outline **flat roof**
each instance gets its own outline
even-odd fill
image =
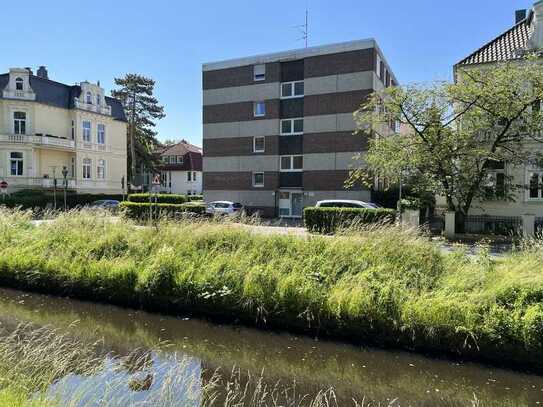
[[[297,49],[245,57],[206,63],[203,64],[203,70],[206,71],[230,68],[235,67],[281,61],[282,60],[294,60],[314,56],[366,49],[376,47],[376,41],[372,38],[365,39],[339,43]]]

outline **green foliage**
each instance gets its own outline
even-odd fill
[[[189,202],[194,201],[203,201],[203,195],[187,195],[186,197]]]
[[[0,285],[175,313],[192,312],[289,330],[327,334],[363,343],[406,348],[412,350],[443,352],[506,363],[543,368],[543,276],[540,271],[543,260],[543,245],[536,243],[515,253],[496,259],[444,253],[430,242],[411,231],[388,226],[366,228],[346,236],[301,238],[279,235],[259,235],[245,228],[207,222],[159,222],[156,227],[139,227],[129,221],[114,222],[102,215],[83,212],[60,215],[54,222],[33,226],[26,214],[3,209],[0,215],[0,233],[3,239],[0,249]]]
[[[122,202],[119,207],[128,218],[144,220],[149,218],[151,209],[152,207],[153,215],[153,219],[156,219],[164,217],[177,217],[187,213],[201,215],[205,215],[205,205],[197,203],[172,204],[166,203],[160,203],[154,204],[139,202]]]
[[[326,234],[333,233],[339,229],[345,229],[362,224],[375,223],[392,223],[395,218],[395,210],[391,209],[338,208],[324,208],[308,207],[304,209],[304,219],[307,229],[312,232],[322,233]]]
[[[189,201],[188,197],[184,195],[172,194],[153,194],[153,201],[156,197],[156,202],[160,203],[181,204],[185,203]],[[150,197],[150,193],[139,193],[137,194],[130,194],[128,197],[128,201],[132,202],[143,203],[149,203]]]
[[[4,201],[0,200],[0,204],[3,204],[11,208],[20,207],[23,209],[32,209],[36,208],[45,209],[47,206],[52,207],[54,202],[54,197],[52,191],[34,190],[21,190],[7,196]],[[72,192],[67,194],[67,204],[68,208],[73,208],[90,204],[98,200],[110,199],[115,200],[122,201],[124,195],[116,194],[76,194]],[[63,192],[62,190],[57,190],[57,208],[59,209],[63,208],[64,203]]]
[[[372,180],[375,173],[393,183],[401,182],[415,192],[428,192],[445,198],[449,210],[468,214],[473,202],[489,199],[515,199],[515,192],[522,191],[526,185],[517,183],[509,176],[505,177],[506,186],[495,184],[490,192],[487,186],[492,179],[492,170],[503,163],[513,166],[523,165],[530,159],[540,158],[539,149],[533,146],[542,142],[539,136],[543,128],[543,111],[536,107],[543,98],[543,68],[537,58],[530,56],[524,60],[497,64],[479,69],[458,69],[456,83],[436,83],[429,86],[412,85],[404,87],[390,87],[380,92],[374,93],[355,115],[358,128],[369,141],[368,153],[364,155],[364,164],[353,172],[350,182]],[[391,121],[400,121],[401,133],[392,133],[389,125]]]

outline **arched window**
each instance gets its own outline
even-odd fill
[[[18,76],[15,80],[15,82],[16,90],[21,91],[23,90],[23,79],[19,77]]]
[[[88,104],[92,104],[92,96],[91,92],[87,92],[86,95],[86,103]]]

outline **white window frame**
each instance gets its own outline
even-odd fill
[[[88,180],[92,179],[92,159],[88,158],[84,158],[82,161],[82,177],[84,180]],[[88,171],[86,171],[86,168],[88,168]]]
[[[183,157],[182,155],[178,155],[176,156],[175,157],[175,162],[178,164],[183,164]]]
[[[303,98],[305,94],[305,86],[304,80],[299,80],[301,81],[282,82],[280,88],[281,96],[280,94],[280,99],[288,99]],[[295,92],[295,87],[297,83],[301,83],[304,84],[304,92],[300,95],[296,95]],[[283,86],[284,86],[286,85],[290,86],[290,95],[283,95]]]
[[[264,64],[257,64],[253,66],[253,79],[255,82],[262,81],[266,80],[266,65]]]
[[[266,115],[266,105],[265,101],[255,101],[253,107],[254,117],[265,117]],[[263,107],[262,108],[262,111],[259,112],[259,106]]]
[[[105,124],[101,123],[97,124],[97,144],[105,145],[106,133],[106,128]],[[102,140],[100,140],[101,134],[102,136]]]
[[[302,120],[302,125],[304,125],[304,121],[303,123],[304,118],[302,117],[297,117],[299,118],[284,119],[280,120],[280,135],[300,135],[304,134],[304,131],[299,132],[295,132],[294,129],[294,122],[298,120]],[[283,122],[287,122],[285,121],[290,121],[291,123],[291,132],[287,133],[283,132]]]
[[[91,121],[87,120],[83,120],[82,123],[82,137],[83,141],[89,143],[91,142],[92,134],[92,125]],[[85,126],[85,124],[88,124],[88,127]]]
[[[27,112],[19,110],[15,110],[17,111],[13,111],[13,132],[14,134],[25,135],[27,131]],[[24,114],[24,118],[16,118],[15,115],[19,113]],[[23,124],[24,129],[21,132],[21,124]]]
[[[543,168],[534,160],[527,163],[526,168],[526,186],[527,184],[526,193],[526,201],[533,202],[538,202],[543,201]],[[532,176],[536,174],[538,175],[538,197],[535,198],[530,196],[531,194],[530,185]]]
[[[18,91],[24,91],[24,82],[23,78],[19,77],[18,76],[15,80],[15,90]],[[20,84],[20,90],[18,87]]]
[[[9,167],[9,176],[12,177],[20,177],[24,176],[25,171],[24,168],[24,155],[25,155],[23,151],[9,151],[8,153]],[[17,163],[16,166],[16,174],[12,174],[12,170],[11,172],[13,162]],[[19,153],[21,154],[21,158],[12,158],[11,154],[13,154],[14,153]],[[21,164],[21,172],[19,175],[18,171],[19,167],[18,163],[20,162]]]
[[[256,153],[261,153],[265,152],[265,136],[256,136],[254,137],[253,138],[253,152]],[[257,149],[257,145],[256,143],[257,139],[262,140],[262,149]]]
[[[92,104],[92,93],[89,91],[86,92],[85,102],[88,104]]]
[[[295,155],[284,155],[279,157],[279,164],[280,172],[302,172],[303,170],[303,155],[297,154]],[[300,168],[295,169],[294,166],[294,158],[296,157],[301,157],[302,159],[302,167]],[[289,168],[282,168],[282,163],[284,158],[289,158]]]
[[[265,183],[265,173],[261,171],[259,172],[253,172],[252,175],[252,186],[255,188],[263,188]],[[256,176],[258,175],[262,175],[262,183],[256,183]]]
[[[106,160],[104,159],[98,159],[97,162],[96,171],[97,179],[101,180],[105,180],[106,176]],[[102,174],[100,174],[100,169],[102,169]]]

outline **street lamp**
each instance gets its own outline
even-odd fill
[[[54,209],[56,212],[57,207],[56,190],[57,186],[56,171],[56,166],[54,166],[52,167],[53,171],[53,186],[54,204]]]
[[[68,171],[66,166],[63,166],[62,173],[64,180],[63,179],[64,185],[64,211],[68,210],[67,209],[67,183],[68,185],[67,179]]]

